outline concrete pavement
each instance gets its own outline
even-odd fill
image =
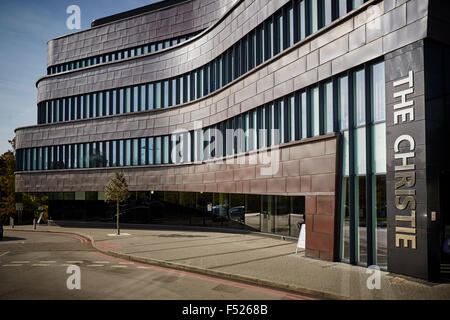
[[[307,300],[315,298],[288,292],[264,288],[259,286],[243,284],[239,282],[220,279],[213,277],[125,260],[101,253],[94,249],[89,241],[83,237],[69,233],[17,231],[6,230],[4,241],[0,241],[0,300],[33,299],[44,300],[48,299],[57,300],[90,299],[101,300],[105,299],[134,300],[148,299],[153,300],[243,300]],[[78,283],[73,277],[74,269],[78,269]]]
[[[343,263],[327,262],[305,257],[303,250],[296,254],[296,240],[278,237],[265,236],[255,233],[231,232],[220,232],[212,229],[151,226],[135,226],[122,224],[121,236],[112,236],[115,232],[113,224],[104,224],[100,226],[93,224],[75,224],[71,223],[54,226],[38,226],[38,230],[43,231],[74,233],[90,239],[94,246],[104,253],[128,260],[193,272],[285,290],[332,299],[450,299],[450,283],[431,283],[381,271],[380,289],[367,289],[367,280],[372,275],[367,273],[368,269]],[[31,226],[16,226],[15,230],[32,230]]]

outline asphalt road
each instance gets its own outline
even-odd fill
[[[16,231],[5,230],[3,241],[0,241],[0,299],[63,299],[117,299],[186,300],[297,300],[311,299],[310,297],[196,274],[132,262],[108,256],[95,250],[88,241],[75,235]],[[74,278],[74,274],[66,272],[72,264],[80,267],[80,289],[68,289],[67,282],[69,277]]]

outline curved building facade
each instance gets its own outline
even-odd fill
[[[430,279],[439,278],[439,266],[445,262],[438,245],[448,234],[449,219],[442,196],[447,190],[448,165],[431,146],[450,135],[444,124],[447,120],[449,65],[444,56],[449,52],[448,39],[441,31],[450,19],[443,13],[448,5],[438,1],[352,0],[195,0],[163,2],[94,21],[90,29],[48,41],[47,74],[37,81],[37,125],[16,129],[17,157],[16,192],[49,194],[52,219],[109,220],[114,216],[104,201],[104,187],[114,172],[125,172],[132,196],[122,210],[125,221],[238,228],[297,237],[299,224],[306,225],[306,256],[332,261],[342,261],[365,266],[376,265],[394,272]]]

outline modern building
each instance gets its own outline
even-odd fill
[[[186,0],[174,0],[154,4],[93,21],[91,28],[48,41],[47,74],[37,81],[37,125],[16,128],[17,148],[16,193],[46,193],[50,199],[50,215],[53,219],[112,220],[113,212],[104,201],[104,187],[115,172],[124,171],[132,196],[122,208],[122,221],[238,228],[298,237],[298,223],[306,223],[306,256],[332,261],[341,261],[364,266],[377,265],[391,272],[432,280],[440,279],[440,266],[450,262],[443,250],[443,242],[450,237],[450,206],[446,198],[450,193],[449,131],[450,41],[447,31],[450,25],[449,2],[436,0]]]

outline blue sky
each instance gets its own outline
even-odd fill
[[[67,29],[66,21],[69,16],[66,12],[66,8],[70,5],[78,5],[81,10],[81,29],[88,29],[92,20],[153,3],[158,1],[154,0],[83,0],[79,1],[69,0],[0,0],[0,136],[0,155],[10,148],[8,141],[14,137],[14,129],[21,126],[36,125],[37,113],[36,105],[37,91],[35,84],[37,79],[46,74],[46,40],[77,31]]]

